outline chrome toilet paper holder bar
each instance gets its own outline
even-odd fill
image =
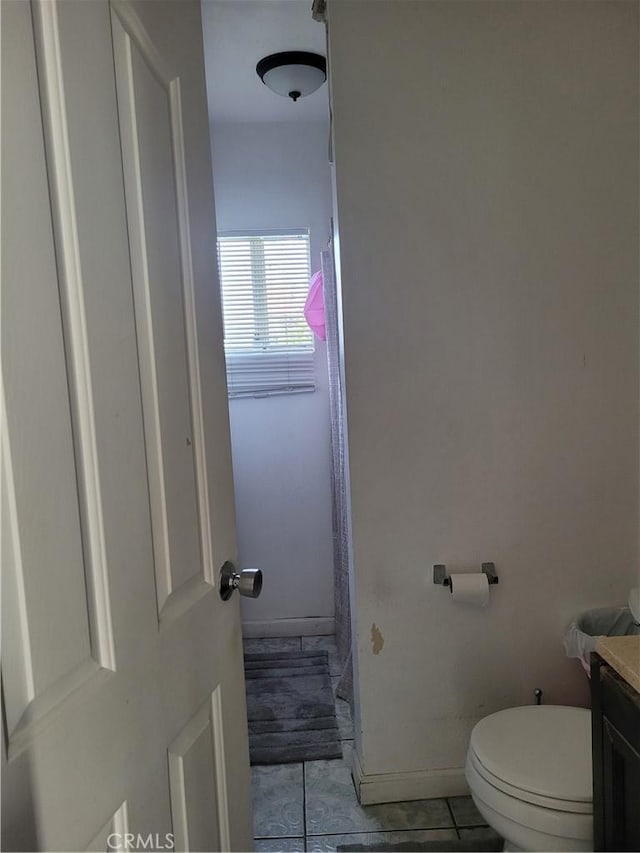
[[[451,588],[451,579],[446,570],[446,565],[442,564],[435,564],[433,567],[433,584],[442,585]],[[499,583],[499,579],[496,573],[495,564],[492,562],[483,562],[481,572],[487,575],[488,583],[494,585]]]

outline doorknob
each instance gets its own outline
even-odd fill
[[[229,599],[235,589],[238,589],[241,595],[253,598],[257,598],[260,594],[262,587],[262,572],[260,569],[250,568],[244,569],[239,572],[236,571],[234,566],[231,562],[227,561],[222,566],[220,574],[219,590],[221,598],[225,601]]]

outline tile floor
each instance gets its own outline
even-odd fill
[[[456,797],[366,806],[358,803],[350,772],[353,743],[353,725],[348,703],[336,697],[336,711],[343,747],[343,759],[252,767],[255,851],[335,851],[339,844],[376,842],[390,844],[415,841],[485,838],[494,835],[475,808],[470,797]],[[250,639],[244,642],[245,652],[292,651],[321,648],[329,651],[330,671],[335,692],[340,672],[334,636]]]

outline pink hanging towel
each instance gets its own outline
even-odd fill
[[[323,292],[323,277],[321,271],[317,271],[311,278],[310,283],[310,287],[306,301],[304,311],[304,315],[307,323],[317,337],[322,341],[326,341],[326,333],[324,303]]]

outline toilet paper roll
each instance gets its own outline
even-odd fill
[[[489,602],[489,585],[487,575],[483,572],[477,573],[460,573],[451,575],[451,591],[454,601],[470,605],[481,607],[486,607]]]

